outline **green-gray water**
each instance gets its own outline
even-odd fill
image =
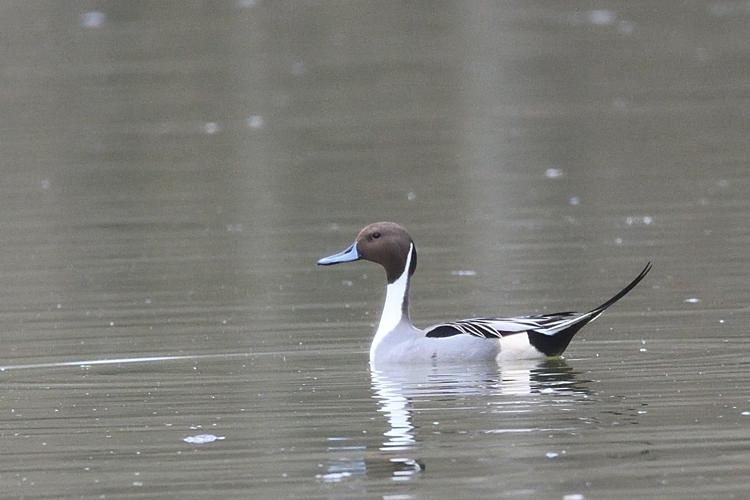
[[[8,1],[1,7],[0,124],[0,367],[0,484],[3,496],[37,498],[559,498],[745,498],[750,488],[750,398],[747,355],[750,294],[750,4],[746,1],[678,2],[288,2],[243,0],[222,2],[49,2]],[[469,316],[547,312],[594,307],[625,284],[651,259],[655,269],[639,287],[574,339],[563,361],[369,372],[366,350],[380,309],[384,279],[379,268],[364,262],[318,270],[314,261],[346,246],[364,224],[387,218],[407,225],[421,253],[412,295],[412,317],[419,326]],[[183,441],[201,434],[215,436],[202,444]]]

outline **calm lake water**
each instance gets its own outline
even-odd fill
[[[0,485],[5,497],[50,498],[559,498],[746,498],[750,489],[750,331],[750,2],[386,2],[48,2],[7,1],[0,8],[1,31],[0,290]],[[409,227],[421,254],[413,287],[412,316],[418,326],[475,315],[506,315],[592,308],[626,284],[651,259],[655,269],[638,288],[575,338],[563,359],[532,363],[370,371],[366,351],[382,304],[383,270],[365,262],[320,270],[314,261],[350,244],[360,226],[378,220],[396,220]]]

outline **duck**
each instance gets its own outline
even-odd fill
[[[361,229],[352,244],[344,250],[318,260],[317,265],[326,266],[363,260],[379,264],[384,268],[387,282],[383,309],[369,349],[369,359],[372,366],[400,365],[445,362],[456,363],[491,361],[541,359],[561,356],[576,333],[583,327],[597,318],[607,309],[631,291],[651,271],[652,263],[648,262],[641,272],[626,286],[602,304],[584,313],[568,311],[564,312],[506,317],[479,317],[447,322],[421,329],[412,324],[409,314],[409,295],[411,280],[417,268],[417,252],[413,239],[403,226],[394,222],[375,222]]]

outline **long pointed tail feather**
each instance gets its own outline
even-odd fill
[[[588,314],[594,313],[593,320],[608,308],[627,294],[647,275],[652,268],[652,263],[648,262],[638,276],[634,279],[625,287],[611,298],[599,306],[591,310]]]
[[[548,356],[556,356],[562,354],[573,337],[581,328],[598,317],[608,308],[623,297],[635,287],[648,273],[652,267],[652,263],[649,261],[640,274],[625,287],[608,300],[599,306],[587,312],[575,317],[556,324],[552,328],[541,330],[528,332],[530,342],[539,350]]]
[[[595,319],[600,315],[608,308],[623,297],[637,285],[648,273],[652,267],[652,263],[649,261],[640,274],[625,287],[612,297],[602,304],[587,312],[578,315],[565,321],[555,323],[553,327],[539,330],[547,335],[556,335],[572,325],[583,323],[582,326]]]

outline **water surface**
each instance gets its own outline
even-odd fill
[[[0,289],[2,490],[12,497],[462,498],[743,498],[748,490],[750,403],[746,373],[750,225],[749,7],[746,1],[660,2],[475,3],[240,2],[134,3],[11,2],[2,7],[2,147]],[[366,352],[382,299],[383,271],[365,262],[318,270],[316,259],[346,247],[362,225],[387,218],[407,225],[421,254],[413,286],[412,315],[418,325],[471,316],[548,312],[593,307],[622,287],[651,259],[655,270],[633,292],[575,338],[563,360],[370,372]]]

